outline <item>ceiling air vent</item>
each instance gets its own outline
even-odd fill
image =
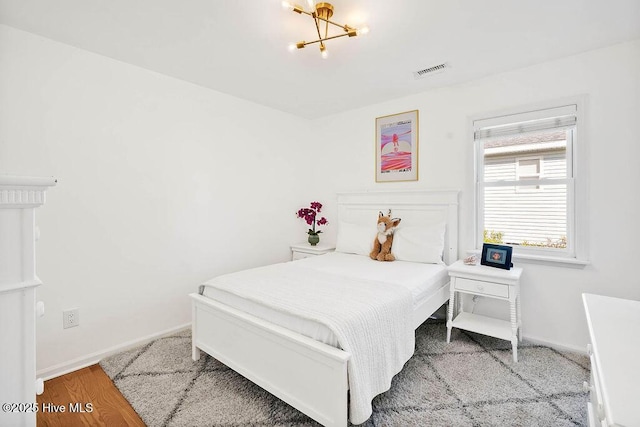
[[[415,71],[413,73],[415,79],[421,79],[431,75],[440,73],[445,71],[449,67],[448,63],[443,63],[438,65],[437,65],[426,68],[421,70]]]

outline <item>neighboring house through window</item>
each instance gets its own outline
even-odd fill
[[[578,138],[578,102],[569,104],[521,111],[512,111],[499,115],[478,118],[473,121],[475,150],[477,162],[476,167],[477,247],[481,247],[483,242],[513,245],[517,254],[570,258],[578,258],[578,248],[576,210],[576,181],[575,166]]]
[[[516,180],[520,181],[523,180],[533,180],[542,178],[541,168],[543,157],[538,156],[536,157],[525,157],[527,158],[518,157],[515,159],[516,165]],[[525,186],[517,188],[519,190],[540,190],[540,186]]]

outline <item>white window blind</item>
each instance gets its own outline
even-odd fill
[[[568,105],[561,107],[534,111],[526,113],[509,115],[474,121],[474,140],[504,137],[550,130],[559,130],[575,127],[577,120],[577,105]]]

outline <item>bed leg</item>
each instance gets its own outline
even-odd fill
[[[194,361],[198,361],[200,358],[201,354],[201,350],[194,345],[196,344],[192,344],[192,360]]]
[[[192,360],[197,362],[200,358],[200,349],[196,347],[196,340],[197,332],[196,328],[197,320],[197,309],[194,301],[192,304],[192,319],[191,328],[192,350]]]

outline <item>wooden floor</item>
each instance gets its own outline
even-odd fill
[[[99,365],[93,365],[88,367],[45,382],[44,393],[36,398],[40,408],[37,415],[37,423],[39,427],[110,426],[146,426],[140,418]],[[61,406],[65,408],[65,412],[52,412]]]

